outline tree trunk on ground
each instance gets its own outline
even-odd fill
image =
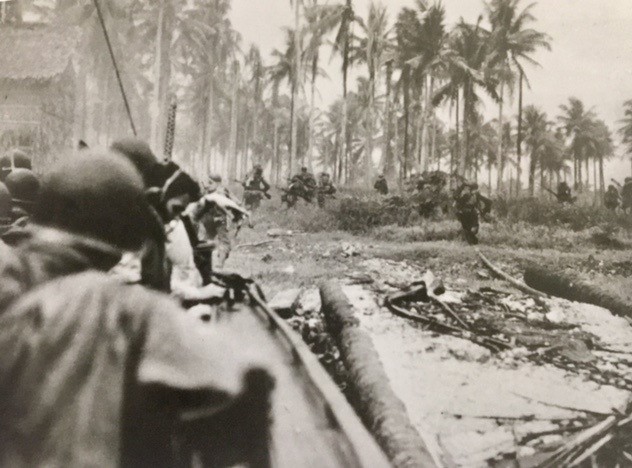
[[[497,158],[497,167],[498,171],[497,178],[497,190],[499,194],[503,191],[504,162],[503,147],[503,127],[504,83],[505,82],[501,81],[500,86],[499,116],[498,119],[498,135]]]

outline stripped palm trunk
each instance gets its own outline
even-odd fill
[[[503,117],[504,83],[501,79],[500,88],[499,115],[498,122],[498,139],[497,162],[497,168],[498,172],[497,177],[497,190],[500,194],[503,190],[504,163],[503,146]]]

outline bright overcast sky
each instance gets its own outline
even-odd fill
[[[537,20],[535,27],[551,36],[552,52],[543,51],[537,54],[536,59],[543,67],[529,69],[528,74],[533,88],[525,92],[525,104],[534,104],[542,108],[552,117],[558,114],[559,105],[572,96],[580,98],[587,106],[593,108],[614,129],[622,115],[622,102],[632,98],[632,0],[540,0],[534,9]],[[289,0],[233,0],[232,19],[235,28],[242,34],[244,46],[254,43],[258,45],[267,59],[272,48],[283,48],[283,34],[280,27],[292,24],[292,13]],[[443,0],[446,10],[448,23],[452,24],[462,17],[467,21],[474,22],[483,11],[483,0]],[[335,60],[328,68],[330,79],[321,80],[319,88],[325,102],[329,102],[341,94],[341,87],[336,69],[340,65]],[[381,0],[389,9],[390,21],[394,21],[401,7],[414,5],[414,0]],[[364,18],[367,14],[370,0],[354,0],[356,12]],[[494,113],[494,109],[487,106],[486,113],[490,118]],[[527,5],[531,0],[524,0],[523,5]]]

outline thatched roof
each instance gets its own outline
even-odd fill
[[[61,75],[69,67],[77,42],[77,32],[74,28],[56,29],[40,25],[32,25],[28,26],[0,26],[0,80],[23,81],[46,81]]]

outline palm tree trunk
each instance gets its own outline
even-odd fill
[[[300,59],[301,53],[300,48],[300,33],[299,29],[300,19],[300,0],[293,0],[295,8],[294,15],[295,13],[294,48],[293,80],[292,91],[292,102],[291,125],[291,143],[289,161],[289,174],[291,174],[293,162],[297,160],[298,141],[297,143],[298,127],[298,114],[296,110],[298,97],[298,92],[300,72]]]
[[[517,160],[516,193],[517,196],[520,196],[521,187],[522,165],[521,167],[522,147],[522,123],[523,101],[523,86],[524,74],[521,68],[520,72],[519,87],[518,119],[517,142],[517,148],[516,146],[517,154]]]
[[[497,161],[497,168],[498,172],[497,177],[497,190],[500,194],[503,190],[504,162],[503,151],[503,115],[504,93],[504,81],[501,81],[500,86],[499,116],[498,119],[498,138]]]
[[[456,101],[456,113],[455,118],[456,122],[456,146],[455,150],[456,158],[456,168],[453,163],[450,168],[458,174],[459,174],[460,166],[459,166],[461,158],[460,135],[459,121],[460,113],[460,104],[459,91],[457,88]]]
[[[308,132],[309,139],[308,146],[308,157],[307,166],[312,170],[314,157],[313,153],[314,145],[314,137],[315,115],[315,105],[316,83],[318,64],[317,54],[313,59],[312,66],[311,86],[310,109],[308,127],[309,125]]]
[[[365,181],[367,186],[371,185],[372,171],[373,141],[373,119],[375,103],[375,72],[371,69],[369,80],[369,108],[367,114],[367,123],[366,127],[367,133],[366,139],[365,170]]]
[[[384,128],[383,157],[382,170],[387,177],[393,176],[392,144],[391,146],[392,124],[392,105],[391,101],[392,87],[392,61],[388,61],[386,65],[386,92],[384,116],[385,121]]]
[[[403,165],[402,178],[406,179],[408,172],[409,150],[409,125],[410,103],[410,79],[408,66],[406,66],[403,71],[404,75],[404,84],[403,82],[404,90],[404,137],[403,160]]]
[[[529,169],[529,180],[528,182],[529,194],[532,198],[535,194],[535,174],[537,166],[537,159],[536,154],[534,149],[531,150]]]
[[[602,155],[600,155],[599,158],[599,178],[600,194],[600,198],[603,202],[605,187],[604,166],[604,160]]]
[[[236,178],[238,151],[237,147],[238,103],[239,73],[239,63],[235,60],[233,64],[233,84],[231,100],[230,125],[229,144],[229,178],[233,179]]]

